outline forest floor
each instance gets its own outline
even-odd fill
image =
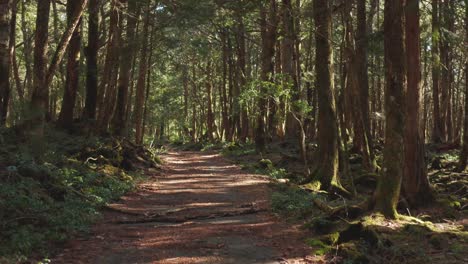
[[[310,247],[304,242],[308,232],[293,223],[288,223],[271,213],[270,198],[272,190],[269,177],[252,174],[233,164],[214,152],[170,151],[162,157],[165,164],[161,171],[148,171],[148,180],[140,184],[136,190],[106,208],[103,219],[96,224],[88,235],[84,235],[68,242],[61,254],[52,259],[52,263],[97,263],[101,264],[136,263],[317,263]]]

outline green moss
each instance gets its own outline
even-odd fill
[[[338,250],[338,254],[343,257],[346,261],[346,263],[357,263],[362,264],[369,263],[369,259],[367,257],[365,253],[363,253],[361,248],[353,242],[349,242],[339,245]]]
[[[309,190],[316,192],[320,191],[321,186],[321,182],[316,180],[317,181],[313,181],[309,183],[302,185],[300,186],[304,189]]]
[[[319,256],[324,255],[330,252],[332,248],[332,247],[326,244],[320,240],[314,239],[308,239],[307,241],[306,239],[306,244],[314,248],[314,254],[319,255]]]

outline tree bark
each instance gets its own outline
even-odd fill
[[[266,86],[273,81],[274,67],[273,58],[274,60],[277,28],[276,27],[276,0],[270,0],[269,8],[262,6],[260,13],[261,20],[260,24],[261,28],[262,48],[261,55],[261,71],[260,76],[262,83],[260,86],[260,97],[258,101],[258,108],[259,112],[257,118],[256,147],[258,152],[262,152],[265,150],[266,138],[266,126],[265,124],[267,116],[268,90]]]
[[[76,97],[78,91],[80,68],[81,30],[80,26],[81,22],[81,18],[75,29],[70,41],[68,53],[67,72],[66,82],[60,115],[58,120],[61,127],[68,130],[72,130],[74,112]],[[74,17],[73,16],[76,10],[80,8],[80,1],[68,1],[66,9],[67,13],[67,19],[69,28],[72,25]]]
[[[425,160],[424,138],[420,115],[421,105],[420,95],[421,81],[420,38],[419,5],[420,0],[407,0],[405,11],[406,38],[407,78],[406,117],[405,135],[404,139],[405,155],[402,188],[402,193],[410,205],[415,207],[428,203],[432,200],[430,187],[427,175]]]
[[[84,119],[91,120],[95,120],[96,118],[97,97],[98,85],[98,61],[99,39],[99,8],[100,0],[90,0],[88,8],[89,15],[88,22],[88,44],[86,48],[87,65],[86,84],[86,92],[85,107],[83,115]]]
[[[10,98],[10,57],[11,59],[10,50],[10,32],[11,26],[10,22],[11,16],[11,0],[0,0],[0,127],[5,126],[8,109],[8,106]]]
[[[127,130],[126,126],[127,122],[126,117],[126,108],[129,101],[128,97],[130,81],[132,66],[131,62],[135,54],[136,41],[135,43],[137,15],[139,14],[139,6],[137,0],[129,0],[128,3],[127,27],[126,32],[126,38],[122,53],[120,60],[120,71],[118,85],[117,103],[113,123],[114,133],[119,136],[124,136]]]
[[[431,47],[432,55],[432,74],[433,88],[432,92],[433,98],[433,123],[432,140],[434,143],[438,143],[442,142],[442,122],[440,114],[440,104],[439,100],[440,92],[440,59],[439,50],[440,37],[439,8],[439,0],[432,0],[432,49]]]
[[[465,63],[465,92],[464,90],[465,95],[464,112],[465,110],[464,117],[463,144],[459,160],[458,169],[459,171],[463,171],[466,169],[468,158],[468,60],[466,60]],[[465,6],[465,41],[468,42],[468,6]],[[467,2],[466,0],[465,3]]]
[[[294,56],[295,50],[295,38],[294,23],[293,10],[291,0],[282,0],[281,12],[283,29],[283,36],[281,49],[282,49],[281,53],[282,71],[286,78],[286,82],[290,87],[291,97],[290,108],[286,115],[286,119],[285,136],[290,139],[297,138],[299,134],[298,123],[294,116],[299,114],[295,104],[299,100],[300,96],[299,92],[295,66],[295,60]]]
[[[48,108],[49,91],[46,80],[47,70],[48,33],[48,29],[50,8],[50,0],[38,0],[36,20],[36,27],[34,51],[33,82],[33,90],[31,102],[31,113],[36,113],[30,118],[32,119],[33,133],[40,137],[43,133],[43,128],[46,112]]]
[[[357,0],[357,15],[358,19],[356,35],[356,55],[357,73],[359,93],[360,100],[359,105],[361,114],[362,124],[358,124],[362,127],[363,136],[362,149],[365,158],[363,164],[367,170],[374,171],[376,167],[376,163],[374,155],[370,126],[369,95],[368,59],[367,58],[367,33],[366,10],[366,0]]]
[[[328,0],[314,0],[314,14],[316,29],[315,38],[316,36],[316,69],[318,96],[318,105],[319,109],[318,120],[318,159],[317,163],[319,167],[315,174],[315,178],[321,182],[321,188],[327,190],[339,184],[338,169],[339,165],[338,144],[338,133],[336,113],[336,108],[334,98],[334,82],[332,66],[333,58],[331,42],[332,22],[330,4]]]
[[[375,194],[375,210],[390,218],[396,218],[397,214],[396,208],[400,193],[404,161],[405,98],[404,94],[406,79],[406,64],[404,40],[404,0],[385,0],[384,23],[385,77],[386,75],[385,98],[385,115],[386,119],[385,134],[385,142],[383,154],[383,174],[379,179],[378,185]]]
[[[148,51],[149,34],[150,12],[149,7],[147,7],[146,12],[145,20],[143,28],[143,43],[141,47],[140,66],[137,84],[136,85],[136,93],[134,114],[135,122],[135,130],[136,132],[135,137],[135,141],[138,145],[143,143],[143,110],[145,99],[145,85],[148,63],[147,59]]]

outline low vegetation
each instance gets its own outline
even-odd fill
[[[139,170],[158,167],[158,159],[147,150],[141,149],[123,140],[76,136],[49,129],[45,136],[45,140],[39,143],[30,140],[12,130],[5,130],[1,133],[2,147],[0,151],[0,235],[0,263],[22,261],[28,256],[47,256],[50,252],[50,246],[58,243],[80,232],[86,231],[90,224],[99,219],[99,210],[109,202],[118,198],[135,187],[135,183],[142,179]],[[41,162],[36,162],[39,151],[41,155]]]

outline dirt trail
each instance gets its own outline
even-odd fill
[[[90,236],[70,241],[60,255],[53,259],[51,263],[96,263],[100,264],[157,263],[313,263],[308,255],[311,251],[303,242],[302,231],[297,227],[283,222],[269,212],[269,192],[268,181],[265,177],[248,174],[215,153],[181,152],[171,152],[163,157],[165,163],[163,172],[158,175],[152,175],[150,180],[140,185],[137,191],[123,198],[117,203],[110,205],[112,209],[105,212],[103,220],[94,227]]]

